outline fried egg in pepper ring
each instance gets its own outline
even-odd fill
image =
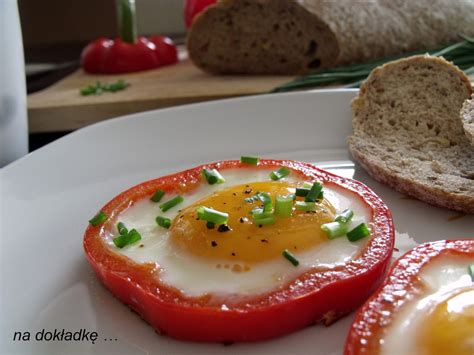
[[[474,239],[443,240],[421,244],[408,252],[396,261],[380,289],[359,309],[347,338],[344,355],[364,354],[410,354],[429,355],[440,354],[461,355],[474,353]]]
[[[236,161],[217,162],[142,183],[122,193],[105,205],[87,228],[84,239],[86,256],[101,281],[118,298],[138,313],[159,333],[183,340],[214,342],[255,341],[280,336],[318,322],[329,324],[358,307],[380,284],[388,268],[393,249],[394,231],[390,211],[381,199],[362,183],[334,175],[309,164],[293,161],[261,160],[254,165]],[[329,232],[321,227],[333,224],[343,225],[345,229],[339,238],[328,238]],[[351,238],[361,225],[370,228],[370,236]],[[352,220],[338,219],[350,209]],[[215,172],[220,179],[205,179]],[[315,191],[319,194],[317,200],[309,198]],[[306,197],[296,196],[305,191]]]

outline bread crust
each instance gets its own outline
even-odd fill
[[[335,35],[327,25],[295,1],[281,0],[225,0],[209,7],[195,18],[187,38],[187,46],[190,57],[195,65],[208,72],[220,74],[291,74],[303,73],[311,69],[330,67],[339,54],[339,49]]]
[[[462,107],[461,112],[461,118],[463,122],[464,132],[465,130],[466,135],[470,141],[471,145],[473,145],[474,147],[474,94],[470,99],[465,101]]]
[[[474,37],[474,0],[382,0],[360,1],[296,0],[223,0],[209,7],[195,19],[188,35],[187,44],[191,60],[200,68],[209,72],[225,74],[300,74],[310,70],[360,62],[415,50],[433,49],[445,44],[459,41],[458,32]]]
[[[350,152],[356,161],[375,179],[401,192],[431,204],[466,213],[474,213],[474,149],[464,133],[459,113],[462,103],[472,95],[470,82],[463,72],[446,60],[429,56],[415,56],[386,64],[374,70],[362,85],[359,94],[352,103],[354,133],[348,140]]]

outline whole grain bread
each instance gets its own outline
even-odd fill
[[[474,149],[464,132],[459,113],[463,102],[471,96],[471,84],[462,71],[444,59],[428,56],[414,56],[409,58],[391,62],[375,69],[361,86],[358,96],[352,102],[353,120],[353,135],[348,138],[350,153],[371,176],[399,191],[431,204],[467,213],[474,213]]]
[[[461,112],[461,116],[463,123],[464,130],[468,138],[473,146],[474,146],[474,94],[470,99],[465,101],[462,107]]]
[[[430,49],[459,40],[458,33],[474,36],[474,0],[378,0],[364,1],[290,0],[221,0],[215,5],[209,7],[194,20],[187,41],[189,56],[195,64],[206,71],[218,73],[279,74],[301,73],[312,69],[326,68],[349,63],[360,62],[415,50]]]

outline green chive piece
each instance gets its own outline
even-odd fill
[[[114,93],[118,91],[126,89],[126,88],[131,85],[123,80],[119,80],[114,83],[103,83],[98,81],[94,84],[89,85],[84,87],[80,89],[80,94],[83,96],[96,95],[100,95],[104,92],[110,92]]]
[[[152,201],[156,203],[160,202],[160,201],[165,194],[166,193],[162,190],[158,189],[150,199]]]
[[[275,181],[279,180],[289,175],[290,175],[290,169],[286,167],[282,167],[277,170],[270,173],[270,178]]]
[[[211,222],[207,222],[206,225],[207,228],[209,229],[213,229],[215,227],[215,223]]]
[[[310,188],[296,188],[295,195],[299,197],[306,197],[310,191]]]
[[[178,195],[179,196],[176,196],[172,199],[160,205],[159,204],[159,208],[163,211],[161,212],[165,212],[167,211],[173,207],[184,201],[184,199],[182,196]]]
[[[307,181],[303,183],[303,188],[306,189],[311,189],[311,188],[313,185],[313,183],[309,182],[308,183]]]
[[[347,225],[342,223],[336,222],[329,222],[331,223],[326,223],[321,225],[321,229],[327,234],[328,239],[334,239],[343,235],[347,234],[348,230],[348,229]]]
[[[95,227],[102,223],[106,221],[108,217],[107,216],[103,211],[101,211],[98,213],[90,220],[89,221],[90,224]]]
[[[257,219],[262,219],[270,217],[274,215],[273,211],[267,212],[265,212],[261,207],[259,210],[255,209],[251,211],[253,211],[252,216]]]
[[[257,165],[259,163],[259,159],[258,157],[248,156],[241,156],[241,163],[249,164],[253,165]]]
[[[121,235],[118,237],[113,239],[114,244],[119,248],[122,248],[128,245],[134,244],[135,243],[140,240],[141,240],[141,236],[136,229],[131,229],[127,234]]]
[[[342,223],[346,223],[350,221],[354,215],[354,213],[353,211],[349,209],[346,209],[343,211],[335,217],[335,221],[338,222]]]
[[[286,218],[291,216],[293,204],[293,200],[292,196],[277,196],[275,200],[275,215],[278,217]]]
[[[168,229],[171,225],[171,219],[165,217],[159,216],[157,216],[156,219],[155,218],[157,224],[162,227]]]
[[[316,211],[316,203],[314,202],[308,202],[296,201],[295,204],[296,209],[299,211],[306,211],[304,212],[312,211]]]
[[[365,223],[362,223],[347,233],[347,235],[348,239],[352,242],[354,242],[363,238],[370,235],[370,231],[368,227]]]
[[[282,253],[282,255],[296,267],[299,265],[299,262],[294,255],[287,250],[285,249]]]
[[[220,184],[225,182],[225,180],[221,174],[215,169],[210,170],[208,169],[204,169],[203,168],[202,173],[203,176],[210,185],[216,184]]]
[[[128,233],[128,229],[126,227],[123,222],[119,222],[117,225],[117,229],[120,235],[123,235]]]
[[[254,195],[255,196],[249,197],[244,199],[245,202],[250,203],[257,202],[255,201],[259,200],[258,193]]]
[[[316,202],[316,201],[319,197],[321,192],[322,192],[323,187],[321,183],[317,181],[315,182],[314,182],[310,190],[306,196],[305,198],[305,202]]]
[[[228,222],[229,214],[227,213],[221,212],[207,207],[201,206],[197,208],[197,214],[199,219],[204,221],[211,222],[217,225],[225,224]]]
[[[267,225],[274,224],[276,220],[275,215],[272,213],[263,212],[263,213],[253,215],[253,220],[254,224],[261,225]]]
[[[468,267],[468,271],[474,283],[474,264],[472,264]]]
[[[264,192],[262,192],[257,194],[258,198],[263,204],[264,213],[265,212],[269,212],[271,211],[273,207],[272,200],[269,194]]]
[[[264,209],[260,207],[256,207],[254,208],[250,211],[251,216],[252,215],[256,214],[260,214],[264,213]]]

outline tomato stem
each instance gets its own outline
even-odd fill
[[[136,11],[135,0],[117,0],[118,18],[119,35],[122,40],[129,43],[135,43],[137,36]]]

